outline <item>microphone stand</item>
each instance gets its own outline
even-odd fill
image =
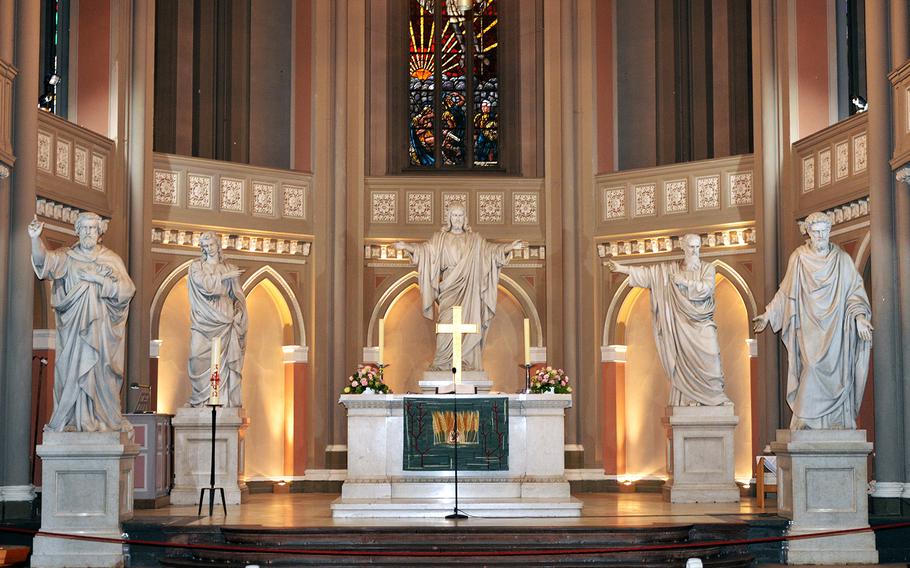
[[[457,401],[457,386],[455,382],[457,367],[452,367],[453,385],[454,436],[454,478],[455,500],[453,512],[444,518],[450,520],[466,519],[469,517],[458,509],[458,445],[459,439]]]

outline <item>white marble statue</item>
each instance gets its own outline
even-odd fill
[[[764,313],[754,319],[754,330],[761,333],[769,323],[774,331],[779,331],[788,352],[787,400],[793,412],[790,429],[854,429],[867,378],[872,335],[871,308],[862,280],[851,257],[838,246],[829,242],[831,219],[826,213],[809,214],[805,222],[810,239],[791,254],[786,274],[777,292]]]
[[[187,405],[197,407],[205,405],[211,394],[211,354],[213,338],[221,337],[221,346],[219,368],[221,383],[219,395],[224,405],[230,407],[242,407],[241,392],[241,374],[245,351],[248,322],[246,299],[238,280],[242,272],[235,266],[224,262],[222,258],[221,241],[214,232],[204,232],[199,241],[202,256],[190,265],[188,273],[188,290],[191,319],[191,332],[188,371],[193,389]]]
[[[654,336],[661,363],[670,381],[671,389],[669,404],[673,406],[715,406],[733,404],[724,391],[724,376],[720,357],[715,318],[715,269],[712,263],[700,261],[701,236],[687,233],[680,241],[685,257],[681,263],[669,262],[645,266],[623,266],[611,260],[606,264],[610,270],[628,274],[630,285],[649,289]]]
[[[452,323],[452,306],[463,306],[463,324],[477,324],[480,333],[463,335],[462,368],[468,371],[482,371],[482,352],[488,330],[496,311],[497,289],[501,268],[511,259],[513,251],[524,247],[520,240],[505,244],[490,243],[468,226],[464,206],[454,203],[448,210],[445,226],[427,242],[421,243],[396,242],[395,249],[408,251],[417,268],[424,318],[433,319],[434,303],[438,303],[438,323]],[[437,348],[430,370],[449,370],[452,366],[452,334],[438,334]]]
[[[70,247],[48,251],[41,235],[45,225],[35,217],[27,228],[31,241],[33,267],[38,278],[53,280],[51,303],[55,311],[56,327],[56,355],[54,385],[54,411],[45,429],[54,432],[73,431],[96,432],[114,431],[131,432],[133,427],[122,417],[120,394],[123,382],[125,335],[129,306],[136,289],[120,257],[98,243],[104,231],[101,218],[93,213],[80,213],[74,223],[79,241]]]

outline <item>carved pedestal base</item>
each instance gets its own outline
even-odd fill
[[[175,505],[194,505],[199,502],[201,489],[210,486],[211,448],[211,407],[180,408],[172,420],[175,445],[174,467],[175,481],[171,494],[171,503]],[[248,487],[242,479],[244,468],[244,437],[249,421],[243,408],[232,407],[217,409],[215,467],[215,486],[224,488],[226,504],[241,504],[249,492]]]
[[[44,432],[43,443],[37,447],[37,454],[42,458],[42,518],[41,531],[53,533],[68,533],[109,538],[121,538],[121,521],[132,519],[133,513],[133,464],[139,448],[120,432]],[[40,536],[35,537],[31,566],[44,568],[69,567],[120,567],[124,565],[121,544],[104,543]]]
[[[866,432],[862,430],[778,430],[776,439],[770,446],[778,458],[778,514],[792,520],[788,534],[793,535],[868,527],[867,458],[874,446],[866,440]],[[847,535],[787,541],[787,564],[875,564],[878,560],[874,532],[864,532]]]
[[[734,429],[740,419],[734,415],[734,406],[667,406],[667,415],[663,420],[669,438],[668,469],[670,477],[663,489],[665,499],[674,503],[740,502],[740,491],[734,480]]]

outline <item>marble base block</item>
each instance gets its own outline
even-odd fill
[[[174,464],[174,486],[171,492],[171,503],[175,505],[194,505],[199,502],[201,489],[210,486],[211,449],[211,407],[180,408],[172,420],[175,447]],[[224,488],[226,504],[231,505],[240,504],[250,492],[243,478],[244,466],[244,439],[249,420],[243,407],[222,407],[217,409],[215,444],[215,486]],[[221,497],[216,497],[217,504]]]
[[[720,406],[667,406],[667,414],[663,419],[669,440],[668,453],[668,472],[670,477],[663,489],[665,500],[677,503],[740,502],[740,491],[734,480],[734,430],[739,421],[732,405]]]
[[[444,387],[452,384],[452,375],[451,371],[425,371],[422,380],[418,381],[418,384],[424,394],[435,394],[437,388]],[[477,393],[489,393],[493,384],[485,371],[462,371],[462,384],[476,387]]]
[[[109,538],[121,538],[121,521],[132,519],[133,513],[133,466],[139,447],[130,440],[128,435],[120,432],[45,432],[42,444],[37,446],[37,454],[42,458],[42,506],[41,531],[52,533],[66,533]],[[36,536],[30,566],[44,568],[55,567],[120,567],[124,565],[121,543],[115,544]]]
[[[777,455],[778,475],[778,514],[792,520],[787,535],[794,535],[868,527],[867,459],[873,448],[872,443],[866,441],[866,432],[862,430],[778,430],[770,449]],[[875,564],[878,560],[874,532],[863,532],[845,535],[787,541],[786,553],[787,564]]]

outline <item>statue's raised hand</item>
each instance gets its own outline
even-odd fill
[[[242,270],[235,268],[225,272],[222,277],[222,280],[232,280],[240,277],[243,272]]]
[[[35,215],[33,219],[29,224],[27,228],[30,238],[35,239],[39,237],[43,233],[44,223],[39,221]]]
[[[629,269],[626,267],[612,260],[608,260],[606,264],[607,268],[611,271],[616,272],[627,274],[629,273]]]

